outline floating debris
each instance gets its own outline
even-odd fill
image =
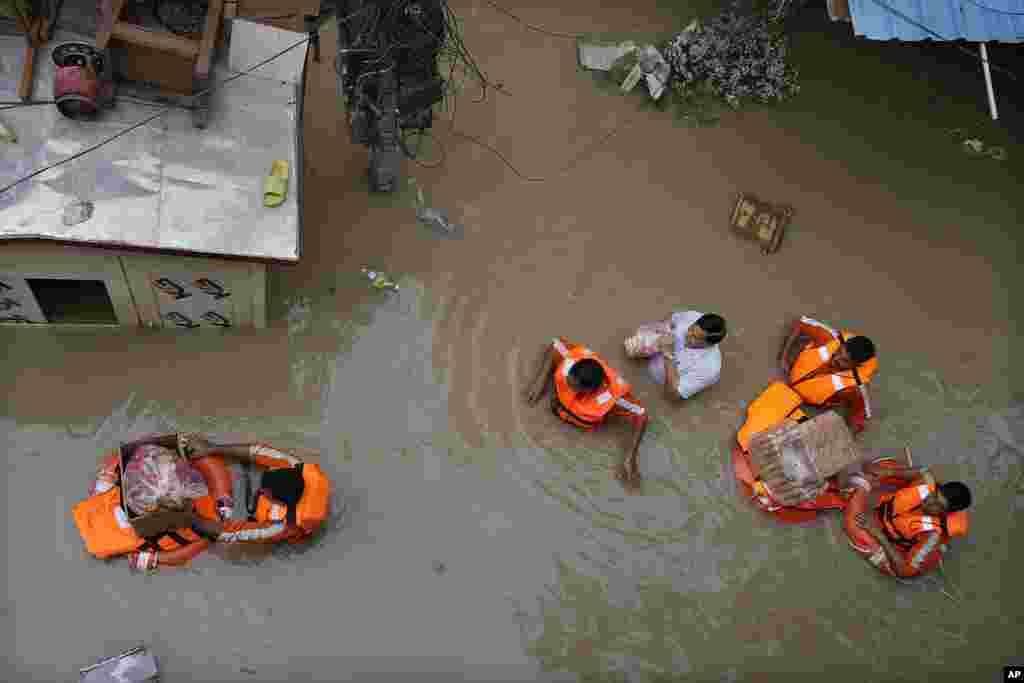
[[[611,69],[614,63],[627,54],[638,49],[637,45],[630,40],[616,45],[603,45],[580,43],[578,47],[578,58],[581,65],[587,69],[607,72]]]
[[[438,209],[424,207],[416,209],[416,215],[419,222],[423,224],[442,235],[448,237],[457,237],[461,235],[463,231],[461,225],[450,222],[446,214]]]
[[[439,575],[445,573],[447,568],[444,562],[438,561],[433,561],[432,567],[434,572]]]
[[[64,208],[63,219],[64,226],[71,226],[79,224],[88,220],[93,216],[95,205],[89,201],[77,201]]]
[[[11,143],[17,143],[17,133],[0,118],[0,142]]]
[[[670,66],[661,53],[653,45],[644,47],[639,53],[639,65],[643,73],[650,97],[655,100],[659,100],[666,88],[670,79],[671,70]]]
[[[988,157],[1000,161],[1005,161],[1008,157],[1008,153],[1004,147],[996,146],[988,146],[981,139],[974,137],[969,137],[966,129],[960,128],[956,128],[949,131],[954,140],[958,141],[966,153],[971,156],[980,157]]]
[[[383,272],[375,269],[364,267],[361,272],[370,280],[372,288],[383,290],[399,291],[399,287],[397,283]]]

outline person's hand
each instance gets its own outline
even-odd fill
[[[192,522],[192,526],[203,535],[216,539],[223,533],[224,527],[223,523],[214,521],[199,517],[195,517]]]
[[[675,346],[675,338],[671,335],[666,334],[659,336],[655,347],[663,354],[670,357],[674,356]]]
[[[633,494],[639,492],[642,480],[637,463],[631,459],[617,465],[614,472],[615,477],[627,492]]]
[[[533,385],[529,386],[525,392],[525,399],[528,405],[532,405],[536,404],[540,397],[542,389],[544,385],[536,382]]]
[[[212,448],[212,444],[203,435],[196,433],[184,433],[179,435],[178,440],[179,450],[190,459],[198,459],[208,456]]]

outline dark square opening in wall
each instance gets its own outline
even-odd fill
[[[54,324],[118,324],[118,320],[104,282],[97,280],[87,280],[41,278],[25,280],[35,296],[38,304],[48,322]]]

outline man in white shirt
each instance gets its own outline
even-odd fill
[[[649,372],[655,381],[665,386],[666,392],[671,398],[688,399],[719,381],[721,372],[721,353],[718,345],[726,336],[725,320],[717,314],[704,314],[694,311],[674,313],[668,321],[642,327],[637,334],[626,342],[627,354],[635,358],[647,358]]]

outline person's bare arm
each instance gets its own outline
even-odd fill
[[[203,436],[196,434],[189,434],[184,437],[182,444],[185,455],[192,459],[197,459],[211,455],[215,455],[249,461],[253,459],[251,452],[253,444],[217,444],[213,443]]]
[[[534,404],[545,394],[555,368],[560,356],[550,343],[545,345],[545,353],[538,365],[537,372],[526,393],[526,399],[529,404]]]
[[[665,386],[666,395],[671,399],[680,400],[681,396],[679,391],[680,377],[675,361],[675,354],[666,354],[663,356],[664,370],[666,379]]]
[[[644,415],[633,420],[633,428],[634,436],[632,444],[627,457],[630,464],[629,470],[637,476],[639,476],[638,459],[640,445],[645,434],[648,422],[648,418]]]
[[[640,445],[645,434],[648,422],[648,416],[646,411],[630,392],[622,399],[618,400],[613,415],[629,419],[633,427],[633,439],[622,463],[615,468],[616,477],[628,491],[635,491],[639,485],[641,478],[638,462]]]
[[[677,400],[681,398],[679,391],[680,376],[676,365],[675,348],[675,338],[671,335],[663,335],[658,341],[658,349],[661,354],[665,377],[665,384],[664,389],[667,396]]]

